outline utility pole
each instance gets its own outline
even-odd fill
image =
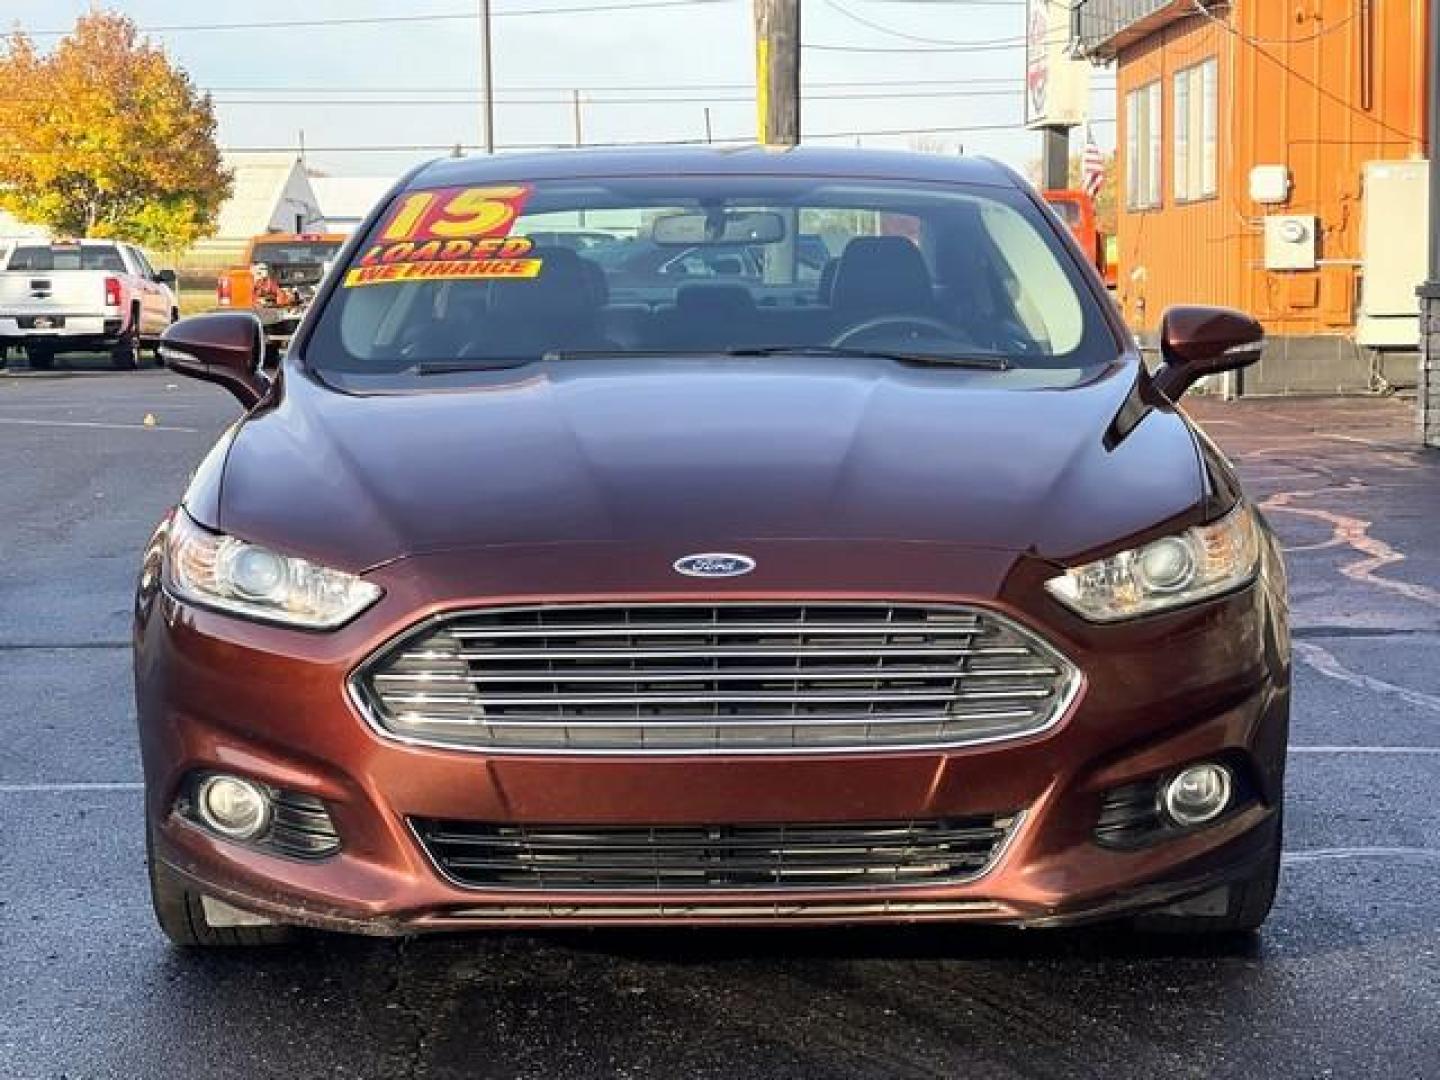
[[[1418,289],[1420,300],[1421,360],[1419,406],[1419,426],[1422,444],[1440,449],[1440,0],[1430,0],[1428,71],[1429,243],[1428,281]]]
[[[1053,190],[1069,188],[1070,128],[1053,126],[1042,128],[1042,149],[1041,172],[1044,189]]]
[[[758,142],[763,145],[794,146],[800,142],[800,53],[801,29],[800,0],[753,0],[756,45]]]
[[[494,126],[494,108],[491,33],[492,26],[489,0],[479,0],[483,85],[482,117],[483,121],[483,144],[488,154],[493,154],[495,149]]]
[[[578,148],[583,145],[583,133],[580,89],[572,89],[573,129],[574,146]],[[578,211],[577,219],[579,227],[585,228],[587,224],[586,210],[582,209]]]
[[[707,145],[713,143],[713,138],[711,116],[711,110],[708,106],[703,109],[704,115],[704,120],[705,140]]]
[[[758,141],[762,146],[793,147],[800,142],[800,73],[801,29],[800,0],[753,0],[756,47]],[[796,235],[798,228],[798,212],[792,208],[781,211],[786,223],[784,240],[764,247],[763,280],[768,284],[790,285],[796,282],[798,265]]]

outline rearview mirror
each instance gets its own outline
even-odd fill
[[[265,333],[259,318],[250,312],[230,311],[193,316],[174,323],[161,337],[160,354],[166,366],[177,373],[225,387],[248,409],[259,403],[271,384],[260,371],[265,349]]]
[[[1163,363],[1154,376],[1155,385],[1172,400],[1178,400],[1195,382],[1206,376],[1251,366],[1260,358],[1264,344],[1264,329],[1256,320],[1238,311],[1215,307],[1172,307],[1165,312],[1161,327],[1161,348]]]
[[[707,213],[678,213],[657,218],[652,225],[652,242],[662,246],[695,246],[715,244],[771,244],[780,242],[786,235],[785,222],[781,215],[772,211],[717,211]]]
[[[178,282],[178,278],[176,272],[172,269],[162,269],[155,274],[155,279],[158,283],[163,284],[173,290],[177,288]]]

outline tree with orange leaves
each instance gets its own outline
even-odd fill
[[[116,237],[164,250],[178,250],[213,232],[218,212],[231,187],[215,141],[216,121],[210,96],[197,90],[185,72],[172,64],[162,48],[141,37],[132,21],[119,14],[98,11],[79,17],[72,33],[45,55],[21,31],[9,36],[0,53],[0,207],[63,236]]]

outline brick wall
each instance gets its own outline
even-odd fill
[[[1421,317],[1425,331],[1420,368],[1420,381],[1418,407],[1419,431],[1421,441],[1427,446],[1440,448],[1440,289],[1435,289],[1428,301],[1428,316]]]

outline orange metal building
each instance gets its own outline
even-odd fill
[[[1144,336],[1153,333],[1166,306],[1185,302],[1218,303],[1248,310],[1263,320],[1273,341],[1249,388],[1273,390],[1358,389],[1380,372],[1390,382],[1413,382],[1416,324],[1389,309],[1407,305],[1423,276],[1424,212],[1390,242],[1384,213],[1397,214],[1395,201],[1423,191],[1424,166],[1376,166],[1424,159],[1428,0],[1239,0],[1201,5],[1194,0],[1082,0],[1076,10],[1076,37],[1087,56],[1117,64],[1120,301],[1131,325]]]

